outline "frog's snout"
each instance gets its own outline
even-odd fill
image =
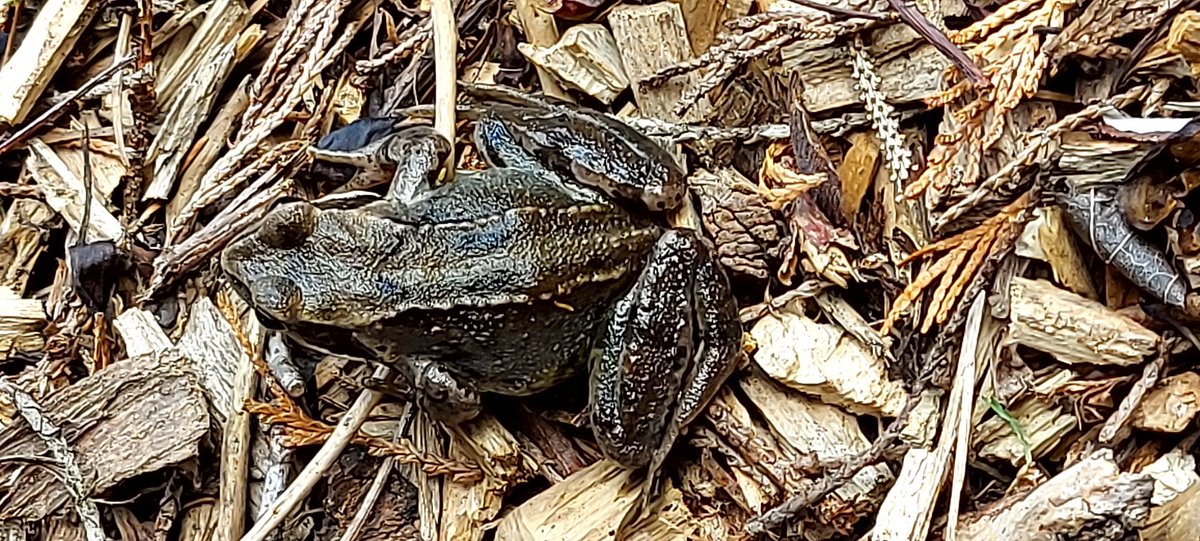
[[[295,321],[302,301],[302,293],[296,283],[290,279],[276,276],[262,277],[248,285],[251,304],[276,320],[287,322]]]
[[[307,240],[314,230],[317,219],[317,209],[310,203],[301,201],[290,203],[280,207],[265,218],[259,229],[259,238],[268,247],[278,249],[291,249],[299,247]]]

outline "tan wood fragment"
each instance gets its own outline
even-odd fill
[[[179,524],[179,541],[211,541],[215,539],[217,522],[216,505],[210,500],[200,500],[191,505],[186,506]]]
[[[1188,428],[1200,409],[1200,374],[1189,371],[1164,379],[1146,395],[1135,412],[1132,421],[1134,427],[1155,432],[1178,433]]]
[[[515,484],[525,479],[538,469],[527,454],[521,453],[519,444],[514,436],[492,415],[485,413],[468,422],[460,424],[449,430],[466,445],[466,450],[476,455],[476,462],[485,468],[488,477],[497,479],[506,484]]]
[[[1042,219],[1039,230],[1039,239],[1041,247],[1054,273],[1055,279],[1072,291],[1089,299],[1099,301],[1100,297],[1093,284],[1091,276],[1077,240],[1065,223],[1062,209],[1057,206],[1049,206],[1041,209]]]
[[[719,1],[701,0],[670,0],[680,5],[687,28],[692,51],[696,55],[703,54],[714,41],[715,37],[724,32],[724,26],[727,21],[744,16],[748,13],[752,4],[751,0],[723,0]]]
[[[540,493],[504,516],[496,526],[495,541],[534,541],[544,539],[554,539],[562,541],[595,541],[616,539],[615,533],[633,516],[643,481],[633,481],[632,472],[609,460],[602,460],[571,475],[561,482]]]
[[[606,104],[610,104],[630,85],[615,40],[603,25],[593,23],[574,26],[567,30],[558,42],[549,47],[539,47],[525,43],[518,44],[518,49],[535,65],[553,74],[565,84],[594,97]]]
[[[163,331],[152,314],[145,310],[138,308],[129,308],[116,317],[113,323],[115,329],[121,337],[127,354],[131,357],[158,352],[166,352],[174,347],[170,339]]]
[[[536,47],[549,47],[558,42],[560,37],[554,16],[537,8],[537,0],[515,0],[514,13],[525,35],[526,42]],[[560,85],[551,72],[535,65],[541,85],[542,91],[549,96],[573,101]]]
[[[35,199],[22,198],[14,200],[0,224],[0,286],[11,288],[15,292],[23,292],[38,258],[48,247],[47,239],[52,223],[57,217],[56,213],[44,203]]]
[[[754,357],[755,362],[771,377],[792,388],[818,397],[824,402],[842,407],[853,412],[894,416],[902,409],[908,398],[901,384],[889,378],[883,359],[872,354],[868,348],[837,325],[820,324],[795,310],[795,305],[789,305],[782,310],[760,319],[749,332],[760,347]]]
[[[244,3],[238,0],[216,0],[208,5],[203,21],[165,72],[158,79],[156,87],[160,101],[166,109],[174,108],[177,101],[186,101],[190,98],[186,87],[194,85],[207,85],[213,82],[204,78],[209,65],[228,54],[227,49],[238,40],[238,35],[247,27],[249,13]]]
[[[98,139],[93,130],[89,134],[91,139],[89,147],[88,159],[92,177],[93,192],[106,201],[120,184],[121,176],[125,173],[126,167],[120,156],[118,148],[110,142]],[[84,161],[82,148],[74,148],[64,145],[53,147],[55,152],[63,161],[71,172],[78,178],[83,179]],[[76,130],[77,134],[83,130]]]
[[[418,495],[418,510],[419,532],[423,540],[437,540],[442,520],[442,506],[444,499],[444,478],[426,475],[415,465],[402,465],[397,469],[407,476],[417,489]],[[442,440],[442,431],[425,412],[416,410],[410,436],[417,448],[437,456],[445,456],[446,448]]]
[[[28,142],[29,154],[25,163],[36,182],[45,192],[47,203],[66,220],[74,231],[78,232],[81,227],[85,197],[85,187],[81,179],[75,175],[57,153],[38,138],[33,138]],[[103,194],[97,194],[93,185],[87,241],[111,240],[116,241],[121,239],[124,233],[121,224],[103,204],[105,198]]]
[[[869,449],[870,443],[862,432],[855,417],[838,408],[812,400],[800,394],[788,391],[756,373],[739,379],[738,385],[766,420],[774,432],[792,449],[801,455],[812,454],[822,461],[848,460],[859,455]],[[839,498],[843,502],[852,502],[856,509],[865,510],[874,508],[882,497],[881,491],[893,477],[888,465],[880,464],[867,467],[857,473],[848,483],[834,491],[828,498]],[[826,516],[819,519],[833,521],[836,517]]]
[[[769,478],[765,479],[757,470],[778,470],[779,463],[788,461],[786,453],[780,452],[771,458],[778,459],[772,464],[765,460],[754,460],[741,454],[734,448],[729,451],[738,454],[739,460],[734,461],[730,466],[741,493],[748,508],[757,513],[766,509],[780,494],[780,488]],[[760,426],[754,422],[749,411],[740,401],[729,386],[720,389],[714,397],[708,409],[708,416],[719,431],[736,431],[740,435],[756,441],[762,440],[762,447],[766,447],[766,441],[774,439],[768,428]],[[775,478],[781,478],[776,472]]]
[[[881,151],[879,142],[874,132],[854,132],[849,137],[850,147],[838,169],[838,176],[841,181],[842,199],[842,212],[845,217],[850,218],[856,213],[860,206],[863,197],[872,185],[881,163]]]
[[[1059,362],[1127,366],[1137,364],[1156,351],[1159,339],[1158,335],[1127,317],[1119,314],[1096,302],[1056,287],[1047,281],[1015,277],[1011,283],[1010,330],[1010,341],[1052,354]]]
[[[122,481],[163,469],[197,457],[201,441],[208,433],[210,420],[197,378],[184,358],[173,354],[154,354],[116,362],[104,369],[48,396],[42,402],[45,415],[61,427],[76,456],[87,458],[79,462],[91,496],[99,496]],[[0,476],[9,480],[9,489],[0,499],[0,521],[14,520],[39,521],[69,505],[70,497],[52,472],[44,468],[30,468],[19,462],[0,462]],[[0,430],[0,448],[14,456],[41,456],[45,451],[45,445],[22,420]]]
[[[1080,188],[1098,184],[1122,183],[1131,170],[1150,150],[1152,145],[1144,143],[1095,138],[1085,132],[1068,132],[1062,136],[1061,151],[1056,172],[1068,175],[1072,184]]]
[[[1150,513],[1150,499],[1153,489],[1153,480],[1147,475],[1122,472],[1113,460],[1111,449],[1097,451],[1029,492],[1012,496],[983,511],[967,515],[958,540],[963,541],[1029,541],[1076,537],[1101,526],[1115,538],[1123,538],[1145,522]]]
[[[1140,472],[1151,476],[1155,482],[1152,504],[1156,506],[1161,506],[1176,499],[1200,482],[1200,475],[1196,470],[1196,457],[1185,449],[1191,445],[1186,440],[1181,446],[1173,449],[1145,467],[1141,468]]]
[[[14,125],[22,122],[60,68],[82,34],[87,28],[102,2],[87,0],[50,0],[40,5],[35,19],[23,36],[19,46],[0,70],[0,127]]]
[[[14,351],[36,352],[44,347],[43,329],[48,322],[43,300],[22,298],[6,286],[0,286],[0,358],[6,358]]]
[[[497,478],[485,477],[481,482],[470,484],[444,482],[442,488],[442,503],[439,539],[449,539],[469,541],[480,541],[486,533],[484,526],[494,520],[501,508],[506,491]],[[449,447],[449,459],[466,462],[475,459],[466,450],[463,441],[458,438],[452,438]]]
[[[171,101],[162,122],[162,126],[151,144],[147,156],[153,160],[154,169],[152,181],[143,193],[142,200],[165,200],[170,197],[178,173],[192,146],[194,138],[208,116],[222,86],[232,69],[236,48],[236,42],[214,44],[204,52],[211,54],[191,75],[189,83],[180,89],[179,99]]]
[[[607,18],[615,39],[620,49],[627,76],[633,86],[635,99],[642,116],[676,122],[699,121],[712,107],[705,96],[681,119],[673,111],[684,91],[698,82],[698,75],[694,73],[678,76],[656,87],[644,87],[641,82],[662,68],[693,58],[680,5],[669,2],[659,2],[647,5],[622,5],[613,9]]]

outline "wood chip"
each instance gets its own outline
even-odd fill
[[[1164,379],[1145,396],[1133,417],[1133,427],[1156,432],[1179,433],[1191,426],[1192,422],[1200,408],[1200,374],[1189,371]]]
[[[738,380],[739,387],[766,419],[775,433],[800,455],[814,454],[821,462],[849,460],[867,451],[871,444],[862,432],[855,417],[833,406],[814,401],[795,393],[788,392],[768,379],[753,374]],[[861,469],[848,483],[837,489],[823,501],[851,502],[856,510],[871,510],[881,502],[884,490],[893,478],[890,468],[884,463]],[[818,505],[815,511],[818,519],[827,524],[835,523],[838,514],[835,506]]]
[[[208,297],[202,297],[193,303],[182,335],[177,342],[177,348],[191,359],[202,382],[205,393],[208,398],[214,420],[220,425],[224,425],[232,409],[241,406],[233,403],[233,383],[238,366],[242,364],[245,353],[231,326]]]
[[[182,356],[152,354],[118,362],[51,395],[42,401],[45,415],[60,426],[80,462],[91,496],[99,496],[123,481],[198,457],[201,440],[208,434],[210,420],[199,382]],[[0,477],[9,480],[9,490],[0,497],[0,520],[39,521],[69,505],[70,498],[50,469],[30,468],[21,461],[0,462]],[[0,429],[0,447],[11,456],[41,456],[46,447],[23,421]]]
[[[36,18],[21,38],[21,44],[0,70],[0,80],[5,82],[0,88],[0,126],[11,126],[22,122],[60,68],[102,4],[98,1],[80,0],[50,0],[39,7]]]
[[[759,347],[754,357],[755,362],[771,377],[792,388],[818,397],[824,402],[843,407],[853,412],[894,417],[907,401],[907,394],[900,383],[889,378],[882,358],[873,355],[870,349],[836,325],[818,323],[793,309],[793,304],[758,321],[750,332]]]
[[[47,203],[69,223],[72,229],[78,232],[82,224],[83,211],[86,191],[82,180],[76,176],[54,150],[39,139],[35,138],[29,141],[29,155],[25,163],[36,182],[45,192]],[[104,205],[106,197],[103,193],[97,194],[93,185],[93,197],[91,201],[87,238],[89,242],[107,240],[117,241],[123,237],[124,232],[120,223]]]
[[[676,77],[656,87],[645,87],[640,83],[659,70],[683,61],[694,58],[680,6],[671,2],[659,2],[647,5],[621,5],[613,9],[607,19],[621,53],[623,66],[633,86],[635,99],[642,116],[675,122],[690,122],[700,120],[711,108],[708,98],[702,98],[682,119],[673,112],[684,92],[696,84],[698,77],[693,73]]]
[[[0,358],[6,358],[15,351],[33,352],[40,351],[44,346],[42,331],[47,323],[45,308],[43,301],[36,299],[23,299],[7,286],[0,286]]]
[[[134,357],[157,352],[161,353],[174,348],[171,340],[163,331],[153,316],[147,311],[136,308],[126,310],[116,317],[113,323],[114,327],[121,336],[125,345],[125,350],[130,357]]]
[[[1121,472],[1113,459],[1111,450],[1099,450],[1028,493],[1009,497],[986,511],[967,515],[958,538],[962,541],[1029,541],[1076,537],[1099,528],[1106,532],[1104,539],[1120,539],[1130,535],[1149,518],[1153,480],[1147,475]]]
[[[37,260],[48,247],[49,226],[57,217],[56,213],[43,202],[33,199],[16,199],[0,225],[0,286],[11,288],[15,292],[23,292]]]
[[[979,457],[988,460],[1002,460],[1014,465],[1026,463],[1026,451],[1032,459],[1036,460],[1043,456],[1052,447],[1058,444],[1063,435],[1075,428],[1077,422],[1070,411],[1037,398],[1030,398],[1009,409],[1009,413],[1023,433],[1023,437],[1014,431],[1013,425],[999,416],[993,416],[974,428],[972,445],[977,448]]]
[[[1017,277],[1012,280],[1010,315],[1010,341],[1051,354],[1059,361],[1072,364],[1079,363],[1127,366],[1141,363],[1145,357],[1157,351],[1158,335],[1127,317],[1119,314],[1096,302],[1056,287],[1047,281]]]
[[[565,84],[592,96],[609,105],[630,85],[616,44],[608,29],[599,24],[584,24],[569,28],[552,47],[543,48],[523,43],[518,44],[519,51],[537,66],[553,74]]]
[[[635,512],[634,508],[640,494],[642,482],[634,482],[631,471],[607,460],[603,460],[579,471],[534,497],[510,512],[498,523],[495,534],[495,541],[534,541],[546,539],[565,541],[588,541],[615,540],[617,533]]]

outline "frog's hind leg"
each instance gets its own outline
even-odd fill
[[[607,456],[633,469],[648,466],[653,478],[683,427],[694,419],[732,371],[740,348],[741,330],[727,278],[716,266],[710,245],[692,230],[670,230],[658,241],[634,287],[616,303],[594,356],[590,391],[593,431]]]
[[[539,170],[543,168],[534,155],[527,151],[499,117],[493,113],[484,112],[476,122],[473,134],[475,145],[487,163],[492,167],[503,167],[527,170]]]

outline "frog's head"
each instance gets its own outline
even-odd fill
[[[292,202],[274,209],[263,221],[257,230],[230,243],[221,255],[220,264],[233,289],[257,311],[264,325],[296,323],[301,315],[302,295],[299,286],[291,279],[281,273],[277,253],[300,247],[311,234],[316,220],[316,209],[310,204],[303,202]]]

